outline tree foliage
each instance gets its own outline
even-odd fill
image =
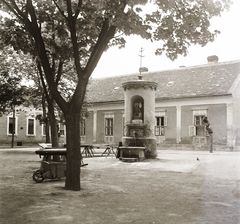
[[[12,48],[7,47],[3,47],[0,53],[0,63],[1,67],[0,76],[0,115],[12,111],[13,107],[28,103],[28,97],[30,89],[25,85],[25,79],[23,78],[26,73],[31,72],[31,64],[29,64],[27,60],[24,61],[22,60],[23,54],[19,54],[15,52]]]
[[[0,90],[1,88],[0,95],[0,116],[5,113],[11,111],[14,106],[18,106],[22,104],[25,101],[23,93],[23,88],[20,84],[21,79],[18,77],[11,77],[5,72],[1,72],[0,75]]]
[[[23,50],[29,48],[35,52],[42,66],[47,84],[52,96],[63,112],[66,120],[67,138],[67,173],[65,187],[72,190],[80,190],[80,164],[81,156],[79,152],[80,143],[79,136],[79,121],[89,79],[105,50],[113,45],[124,47],[125,42],[123,34],[128,35],[136,34],[146,39],[159,41],[159,47],[156,51],[156,55],[165,52],[167,56],[173,60],[180,54],[185,55],[190,44],[199,44],[203,46],[208,42],[214,40],[215,36],[219,31],[210,31],[210,19],[214,16],[219,16],[223,10],[229,8],[229,0],[207,0],[201,1],[195,0],[157,0],[153,1],[141,0],[120,0],[116,1],[108,0],[44,0],[40,1],[32,0],[1,0],[3,8],[12,16],[2,21],[2,27],[8,26],[8,28],[0,31],[0,35],[6,35],[5,43],[10,44],[13,38],[19,38],[19,44],[14,48]],[[58,83],[65,82],[66,76],[71,77],[71,84],[74,88],[73,92],[66,88],[62,90]],[[143,10],[146,4],[153,5],[152,11],[146,14]]]

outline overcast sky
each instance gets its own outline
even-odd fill
[[[142,67],[147,67],[151,71],[158,71],[171,69],[175,69],[182,65],[187,66],[191,66],[205,64],[207,63],[207,57],[211,55],[217,55],[219,58],[219,62],[222,62],[236,60],[240,60],[240,30],[239,26],[240,16],[240,0],[233,0],[233,4],[231,7],[230,11],[224,13],[222,17],[214,18],[211,23],[214,29],[218,29],[222,32],[213,43],[208,43],[206,47],[193,46],[189,49],[189,53],[186,57],[180,56],[176,61],[172,61],[164,56],[155,56],[154,53],[157,47],[157,42],[153,43],[149,41],[144,40],[137,36],[128,37],[125,49],[119,49],[116,47],[111,48],[103,54],[92,76],[93,78],[114,76],[119,75],[124,75],[133,73],[137,73],[140,66],[140,48],[144,49],[143,53],[144,57],[142,61]]]

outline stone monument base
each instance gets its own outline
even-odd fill
[[[141,161],[145,159],[145,153],[144,153],[146,149],[146,147],[129,146],[121,146],[120,148],[119,146],[120,154],[120,160],[126,158],[136,158],[139,160],[137,161]]]
[[[140,119],[133,119],[132,122],[133,124],[137,124],[140,125],[144,122]]]

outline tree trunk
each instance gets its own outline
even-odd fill
[[[48,113],[49,115],[50,124],[51,132],[51,138],[52,148],[57,148],[59,147],[58,134],[58,129],[57,127],[58,123],[56,119],[56,117],[54,113],[54,109],[52,108],[53,109],[49,109]],[[59,155],[53,155],[54,162],[55,161],[59,161],[60,157]],[[48,107],[49,108],[51,108],[51,107],[52,106]]]
[[[50,126],[49,124],[49,120],[47,119],[45,123],[46,127],[46,143],[51,143],[50,134],[49,130]]]
[[[70,190],[78,191],[81,189],[80,180],[80,166],[82,158],[82,157],[80,149],[80,113],[77,113],[69,112],[65,114],[66,124],[66,130],[67,152],[67,159],[66,174],[65,189]]]
[[[46,143],[50,143],[51,142],[49,130],[50,125],[49,124],[49,118],[47,117],[46,106],[45,99],[44,95],[45,96],[43,92],[42,97],[42,103],[43,115],[43,119],[45,122],[46,128],[45,133],[46,131]]]
[[[48,103],[48,113],[50,122],[51,130],[51,140],[52,146],[53,148],[57,148],[59,147],[58,136],[58,123],[56,119],[56,117],[54,111],[53,101],[51,99]]]

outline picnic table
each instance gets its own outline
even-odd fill
[[[82,143],[81,146],[81,152],[82,156],[88,157],[92,157],[97,156],[96,152],[94,151],[94,147],[96,148],[100,148],[100,145],[104,148],[105,148],[104,152],[101,153],[100,156],[104,156],[108,157],[109,155],[116,156],[116,154],[114,150],[114,145],[112,144],[106,144],[95,145],[86,143]],[[39,146],[41,146],[41,148],[46,150],[47,149],[52,149],[52,144],[50,143],[39,143]],[[66,148],[58,148],[58,150],[66,150]]]
[[[107,147],[106,148],[105,150],[101,155],[102,157],[105,153],[107,158],[111,153],[111,155],[115,155],[116,157],[116,152],[115,154],[113,147],[114,149],[114,146],[109,144],[102,144]]]
[[[91,144],[81,144],[81,148],[83,148],[83,149],[81,152],[83,156],[85,154],[86,157],[93,157],[94,155],[93,145]]]

